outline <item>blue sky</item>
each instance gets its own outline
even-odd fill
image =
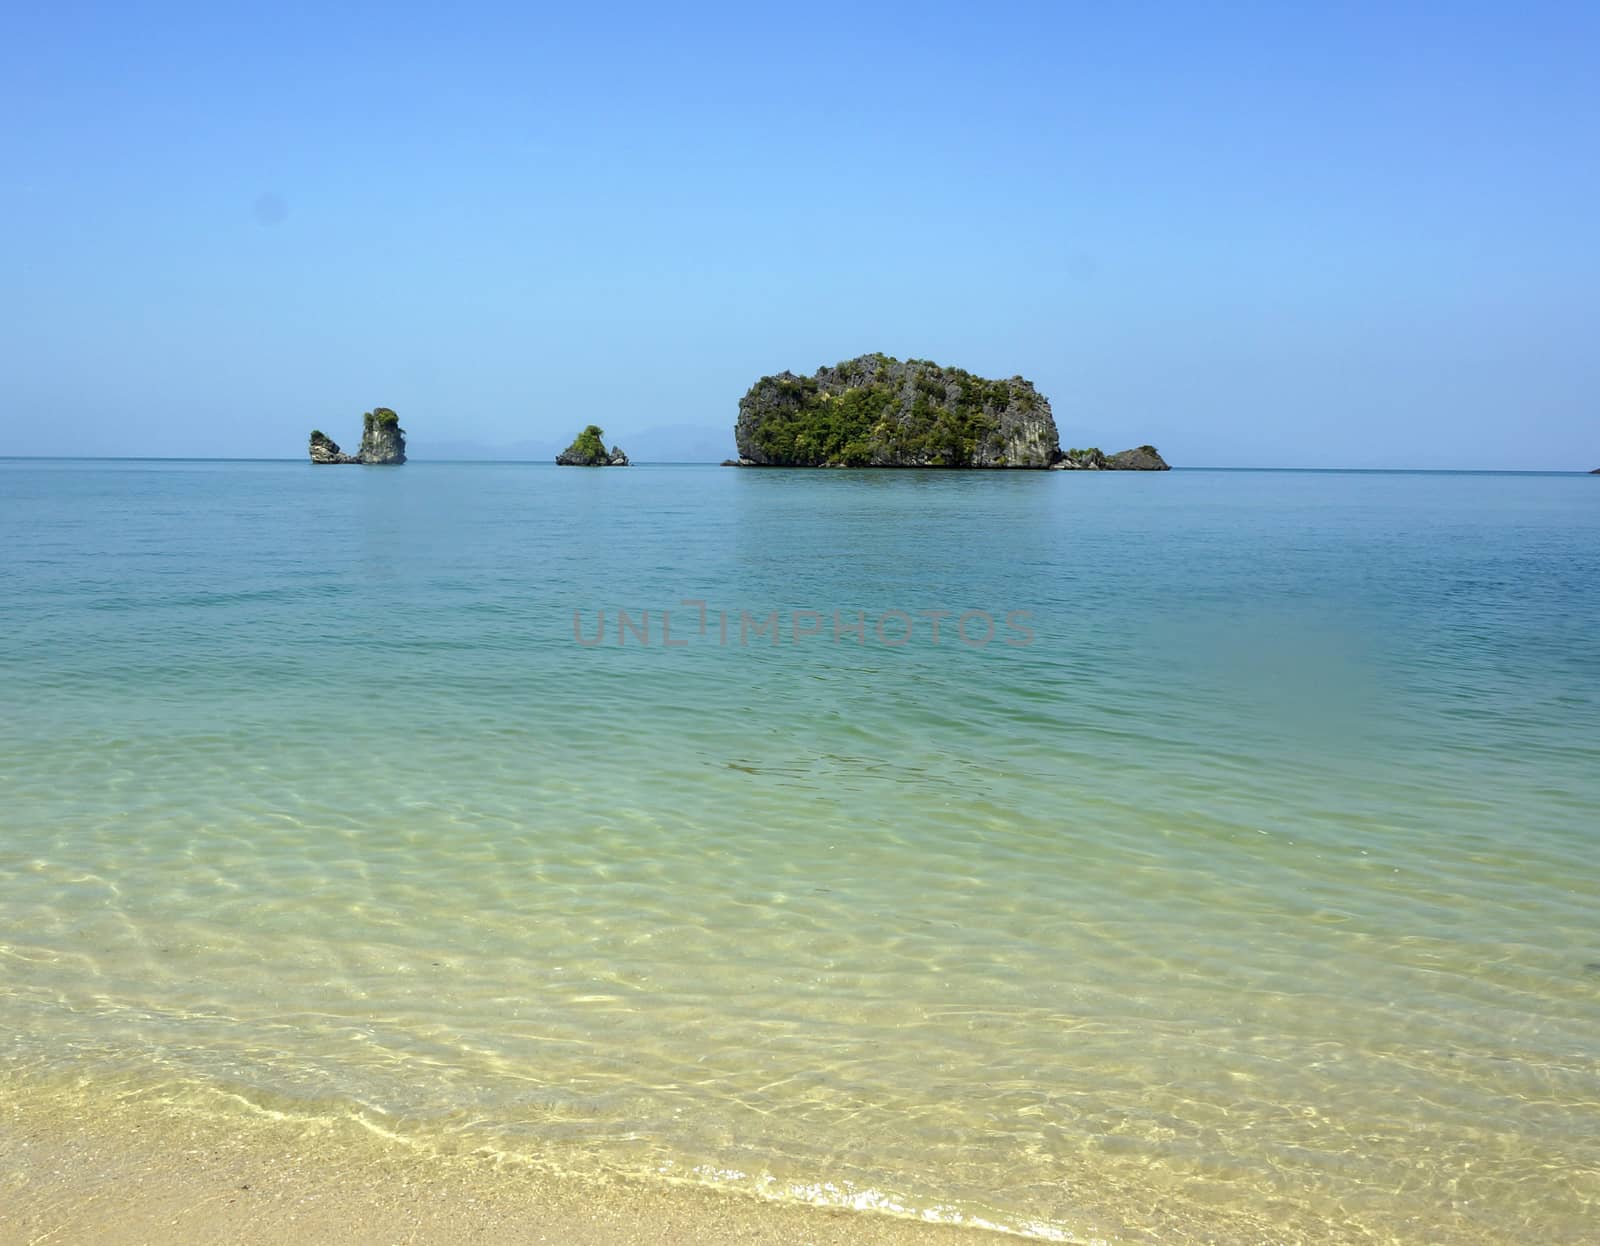
[[[737,399],[757,376],[879,350],[1031,379],[1051,398],[1064,445],[1154,443],[1179,465],[1600,467],[1600,5],[1004,4],[339,6],[6,5],[0,30],[0,454],[300,455],[311,426],[353,443],[362,411],[380,403],[400,410],[416,452],[546,446],[595,421],[623,445],[731,447]]]

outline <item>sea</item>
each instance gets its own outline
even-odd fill
[[[1077,1243],[1582,1243],[1600,1236],[1600,478],[1562,474],[1182,470],[1160,473],[737,470],[679,464],[600,470],[508,463],[316,468],[304,462],[0,460],[0,1093],[108,1095],[229,1119],[356,1120],[417,1156],[491,1156],[579,1180],[671,1182]]]

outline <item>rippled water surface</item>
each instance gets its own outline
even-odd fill
[[[1600,480],[1560,476],[1176,472],[1171,474],[803,472],[425,464],[382,470],[280,463],[0,462],[0,1017],[8,1078],[77,1095],[88,1083],[222,1112],[356,1117],[420,1149],[504,1153],[562,1172],[651,1174],[1012,1228],[1064,1240],[1427,1243],[1592,1241],[1600,1173]],[[778,612],[778,642],[750,627]]]

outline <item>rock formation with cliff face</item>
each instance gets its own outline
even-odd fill
[[[397,413],[385,407],[378,407],[363,416],[363,433],[359,457],[361,463],[372,465],[399,465],[406,461],[404,431],[399,425]]]
[[[310,435],[309,454],[312,464],[354,464],[397,465],[405,463],[405,431],[399,426],[397,414],[391,409],[378,407],[364,415],[363,434],[359,453],[355,455],[344,454],[338,445],[319,430],[313,430]]]
[[[614,446],[608,451],[604,445],[603,431],[599,426],[591,424],[582,431],[568,448],[556,457],[556,464],[566,466],[629,466],[630,462],[627,455],[618,447]]]
[[[1021,376],[995,381],[923,360],[901,361],[882,354],[870,354],[819,369],[809,378],[786,372],[760,379],[741,400],[735,434],[741,465],[761,466],[858,467],[1048,468],[1060,455],[1058,435],[1048,400]]]

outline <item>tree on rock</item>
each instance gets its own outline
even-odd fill
[[[556,457],[557,465],[598,466],[629,466],[628,456],[619,448],[615,447],[608,451],[605,445],[603,429],[591,423],[583,429],[565,451]]]

